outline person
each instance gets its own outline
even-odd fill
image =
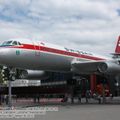
[[[91,98],[91,91],[90,90],[86,90],[85,96],[86,98],[86,103],[88,103],[88,99]]]
[[[1,94],[0,97],[0,106],[2,103]]]
[[[8,99],[9,99],[7,94],[6,96],[5,94],[5,101],[7,106],[8,104]]]
[[[78,99],[81,104],[81,97],[82,97],[81,93],[78,95]]]
[[[39,94],[36,95],[37,101],[39,103],[40,98]]]

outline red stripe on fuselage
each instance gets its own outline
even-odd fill
[[[48,47],[41,46],[40,49],[41,50],[47,52],[55,53],[64,55],[71,56],[75,57],[88,59],[95,60],[103,60],[103,59],[91,56],[79,54],[78,53],[74,53],[66,51],[56,49],[52,48],[48,48]]]
[[[53,48],[51,48],[44,46],[39,46],[27,44],[23,44],[20,46],[10,46],[10,48],[18,48],[27,49],[34,50],[38,50],[46,52],[59,54],[62,55],[71,56],[81,58],[93,60],[99,61],[97,60],[105,60],[105,59],[97,57],[86,55],[75,53],[66,51]]]

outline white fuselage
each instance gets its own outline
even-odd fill
[[[38,70],[55,71],[70,72],[71,70],[71,65],[72,61],[76,60],[79,61],[105,61],[106,59],[105,57],[95,56],[95,55],[88,52],[81,51],[65,48],[67,47],[61,47],[56,45],[48,44],[50,43],[45,43],[38,41],[34,42],[34,41],[19,39],[15,39],[12,41],[18,41],[22,44],[18,45],[13,45],[9,46],[5,45],[1,45],[0,50],[0,64],[5,65],[11,67],[13,67],[25,69]]]

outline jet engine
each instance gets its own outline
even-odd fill
[[[35,70],[21,70],[19,77],[21,79],[33,79],[31,80],[36,79],[36,80],[39,79],[43,79],[44,76],[45,78],[45,71]]]
[[[102,62],[104,63],[100,63],[98,66],[98,71],[101,73],[111,73],[109,74],[113,73],[112,74],[120,73],[120,64],[117,62]]]
[[[72,66],[71,71],[79,74],[94,74],[92,73],[101,74],[116,74],[120,73],[120,62],[118,61],[114,61],[110,60],[112,61],[102,61],[98,62],[100,61],[96,62],[87,62],[89,61],[81,62],[78,61],[77,63],[76,61],[72,63]]]

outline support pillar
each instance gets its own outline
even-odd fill
[[[91,93],[93,94],[95,92],[96,88],[96,79],[97,79],[95,74],[92,74],[90,77],[90,85]]]

